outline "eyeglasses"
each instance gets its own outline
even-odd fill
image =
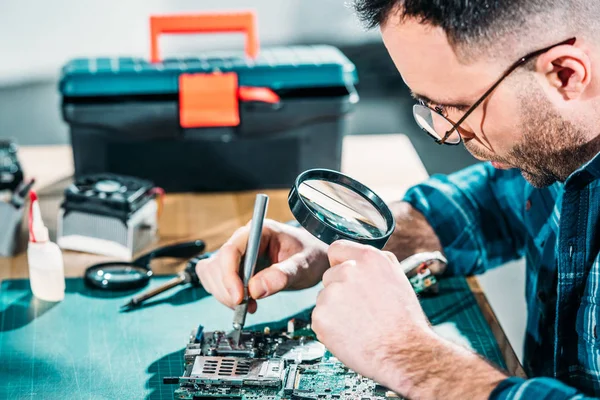
[[[506,70],[499,80],[494,83],[466,112],[456,123],[452,122],[443,115],[441,108],[431,108],[421,101],[417,104],[413,106],[413,115],[418,125],[439,144],[458,145],[462,140],[458,128],[469,116],[497,87],[507,77],[515,70],[530,60],[556,47],[563,45],[572,45],[576,42],[576,38],[570,38],[570,39],[548,47],[533,52],[521,58]]]

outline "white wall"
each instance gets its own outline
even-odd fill
[[[257,12],[261,42],[266,45],[306,42],[316,42],[340,44],[379,40],[377,31],[365,32],[359,24],[346,0],[130,0],[1,0],[0,5],[0,84],[21,81],[56,78],[61,67],[69,58],[87,56],[147,56],[149,51],[148,26],[148,16],[152,14],[190,12],[199,12],[209,10],[253,9]],[[195,35],[190,38],[167,37],[161,42],[166,54],[188,54],[197,49],[221,47],[243,47],[242,35],[217,35],[213,38]]]

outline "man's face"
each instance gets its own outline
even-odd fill
[[[461,125],[459,130],[468,151],[478,159],[492,161],[496,168],[519,168],[526,179],[535,186],[544,187],[569,174],[562,168],[561,159],[568,155],[564,153],[565,149],[571,149],[584,142],[576,128],[558,115],[533,78],[522,71],[518,71],[502,83]],[[511,63],[483,61],[460,62],[442,29],[419,24],[415,21],[408,20],[401,23],[390,21],[382,26],[382,36],[387,49],[404,80],[415,95],[432,100],[426,104],[432,108],[439,107],[450,121],[457,122],[472,104],[495,83]]]

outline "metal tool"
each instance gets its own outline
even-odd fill
[[[235,307],[233,322],[234,330],[231,335],[236,345],[239,345],[241,333],[244,326],[248,308],[249,295],[248,290],[248,284],[255,271],[261,240],[263,224],[267,209],[268,201],[268,196],[264,194],[258,194],[256,197],[253,215],[251,223],[247,246],[243,262],[243,273],[244,297],[242,303]]]
[[[195,270],[196,264],[200,261],[209,257],[211,254],[203,254],[193,258],[188,261],[185,269],[179,273],[176,277],[171,279],[162,285],[152,289],[132,298],[129,302],[121,306],[121,311],[128,311],[139,306],[144,302],[170,289],[180,285],[189,284],[198,287],[201,285],[199,278]]]

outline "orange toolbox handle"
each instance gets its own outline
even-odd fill
[[[256,25],[255,13],[251,11],[228,13],[214,13],[150,16],[151,62],[155,63],[161,61],[159,53],[159,36],[165,33],[169,34],[212,33],[243,32],[246,36],[246,54],[251,58],[256,58],[259,51],[259,42]]]

